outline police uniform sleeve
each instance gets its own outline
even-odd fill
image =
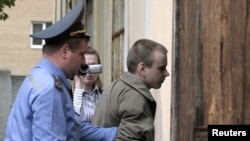
[[[117,129],[117,127],[102,128],[102,127],[97,126],[85,121],[82,121],[81,124],[81,141],[86,141],[84,140],[91,141],[115,141]]]

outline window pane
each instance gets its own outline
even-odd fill
[[[47,28],[52,25],[52,22],[47,22],[46,24],[46,28]]]
[[[34,23],[33,26],[33,33],[34,33],[38,32],[42,30],[42,24],[38,23]],[[33,38],[33,45],[42,45],[42,39]]]
[[[46,21],[35,21],[33,22],[32,23],[32,27],[31,32],[32,32],[31,34],[41,31],[47,28],[52,25],[52,22],[50,21],[44,22]],[[42,48],[43,43],[44,45],[44,41],[43,39],[31,38],[31,48]]]
[[[34,33],[38,32],[42,30],[42,24],[38,23],[34,23],[33,26],[33,33]]]
[[[33,45],[42,45],[42,39],[33,38]]]

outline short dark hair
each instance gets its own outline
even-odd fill
[[[88,41],[90,39],[84,38],[73,38],[63,41],[51,44],[45,44],[43,47],[43,48],[42,52],[48,54],[49,54],[53,53],[61,48],[63,44],[69,44],[70,50],[73,52],[79,48],[81,46],[79,46],[83,39],[84,40]]]
[[[158,50],[165,54],[168,52],[166,48],[161,44],[149,39],[140,39],[135,42],[130,50],[129,50],[127,58],[127,67],[129,72],[131,73],[135,73],[136,71],[137,66],[140,62],[144,62],[146,66],[151,67],[153,63],[155,60],[154,55],[154,51]]]

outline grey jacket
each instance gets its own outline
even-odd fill
[[[116,140],[123,140],[121,141],[127,140],[131,141],[135,140],[150,141],[154,141],[154,118],[156,110],[156,103],[149,90],[142,81],[135,76],[126,72],[121,75],[120,79],[117,80],[104,90],[100,99],[97,105],[94,116],[93,123],[103,127],[107,127],[118,126],[119,128],[117,132]]]

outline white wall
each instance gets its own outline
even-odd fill
[[[173,0],[130,0],[129,3],[129,46],[131,46],[137,39],[142,38],[146,38],[154,40],[164,45],[168,50],[168,63],[167,70],[169,71],[170,75],[165,81],[161,88],[158,90],[152,90],[153,95],[157,102],[157,110],[155,123],[156,129],[156,136],[155,141],[170,141],[170,116],[171,110],[170,112],[171,104],[171,88],[172,54],[172,34],[173,30],[172,26],[173,4]]]

